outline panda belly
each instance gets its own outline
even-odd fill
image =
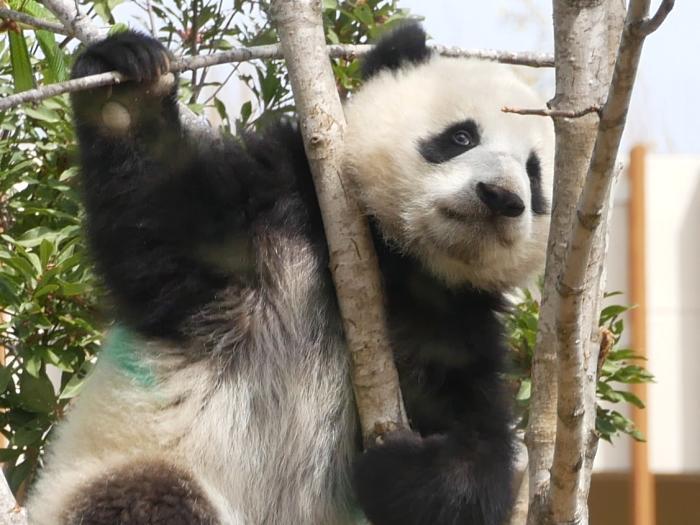
[[[95,498],[90,489],[111,472],[132,472],[141,465],[152,465],[143,470],[164,470],[158,465],[173,465],[193,486],[193,498],[205,498],[213,522],[224,525],[345,524],[354,523],[349,469],[357,448],[356,419],[346,353],[334,303],[309,261],[307,251],[289,250],[277,244],[268,272],[274,272],[275,288],[244,295],[238,287],[228,290],[195,321],[206,328],[207,340],[196,337],[184,348],[158,342],[130,341],[136,350],[125,355],[139,358],[125,361],[124,352],[106,348],[67,420],[59,428],[45,468],[28,505],[33,524],[70,524],[74,511]],[[240,315],[241,300],[247,303],[244,327]]]

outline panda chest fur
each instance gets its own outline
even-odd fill
[[[199,413],[211,422],[200,426],[204,435],[190,435],[185,449],[207,444],[200,457],[207,457],[200,474],[223,491],[227,509],[245,509],[244,523],[344,523],[342,516],[350,513],[350,466],[357,449],[357,426],[346,350],[332,286],[327,273],[323,249],[309,239],[307,232],[286,228],[269,228],[269,224],[254,237],[256,287],[233,284],[193,319],[193,344],[204,348],[205,361],[197,365],[209,368],[210,386],[192,399],[199,406]],[[193,374],[199,382],[203,375]]]

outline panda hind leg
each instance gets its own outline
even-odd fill
[[[131,463],[106,473],[77,492],[69,505],[62,521],[62,525],[220,525],[215,510],[202,490],[190,474],[162,461],[151,461],[147,462]]]

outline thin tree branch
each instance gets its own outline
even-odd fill
[[[554,59],[553,55],[545,53],[519,52],[515,52],[496,50],[492,50],[466,49],[453,46],[433,45],[429,46],[434,52],[443,56],[457,58],[474,58],[508,64],[532,67],[537,68],[545,68],[554,67]],[[372,46],[360,46],[366,49],[362,52],[367,52]]]
[[[12,95],[0,98],[0,111],[4,111],[11,108],[27,102],[36,102],[57,95],[105,86],[118,84],[127,80],[124,76],[115,72],[109,72],[47,85],[39,88],[25,91]]]
[[[673,8],[676,0],[663,0],[654,16],[650,19],[646,19],[642,21],[639,30],[643,36],[647,36],[657,30],[663,23]]]
[[[27,14],[6,8],[0,8],[0,18],[7,20],[15,21],[28,26],[34,29],[45,30],[55,33],[69,36],[71,35],[62,24],[37,18]]]
[[[330,264],[351,359],[354,391],[365,446],[371,446],[387,432],[408,427],[387,330],[381,281],[368,224],[353,197],[345,191],[342,170],[342,144],[345,120],[328,56],[321,16],[321,2],[314,0],[272,0],[272,15],[286,60],[306,149],[323,218],[324,229],[329,247]]]
[[[146,10],[148,14],[149,18],[150,30],[151,34],[155,39],[157,36],[157,31],[155,18],[151,2],[151,0],[146,0]]]
[[[125,80],[122,76],[115,72],[110,72],[81,78],[82,82],[70,81],[53,84],[0,98],[0,111],[9,109],[23,103],[30,102],[36,102],[52,96],[119,83]],[[279,59],[283,57],[279,45],[275,44],[250,47],[241,47],[208,55],[203,55],[180,58],[172,62],[170,71],[175,72],[204,68],[219,64],[241,62],[259,59]],[[512,58],[519,57],[520,65],[527,65],[540,64],[543,68],[546,61],[546,56],[491,51],[467,50],[457,50],[457,48],[444,48],[440,46],[433,46],[437,53],[442,49],[450,53],[446,56],[457,56],[507,61],[512,64]],[[353,58],[366,54],[374,46],[368,45],[334,45],[325,46],[330,58]]]
[[[600,114],[601,108],[598,106],[592,106],[579,110],[570,111],[566,110],[540,109],[514,108],[506,106],[502,108],[502,112],[530,116],[542,116],[554,118],[568,118],[572,119],[579,118],[592,113]]]

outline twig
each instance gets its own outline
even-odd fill
[[[115,72],[111,72],[81,78],[82,82],[69,81],[50,85],[8,96],[0,99],[0,111],[9,109],[20,104],[28,102],[37,102],[49,97],[71,92],[114,84],[125,81],[123,77]],[[219,64],[241,62],[259,59],[281,59],[282,55],[279,45],[275,44],[250,47],[242,47],[206,55],[187,57],[173,61],[170,72],[174,72],[208,67]],[[456,56],[494,60],[502,60],[513,65],[514,57],[518,58],[520,64],[536,67],[544,67],[548,64],[546,56],[491,51],[463,50],[433,46],[437,53],[442,49],[450,54],[446,56]],[[327,52],[331,58],[355,58],[365,54],[374,47],[370,45],[342,45],[337,44],[327,46]],[[114,79],[111,83],[108,78]]]
[[[35,29],[46,30],[59,34],[70,36],[71,34],[62,24],[45,20],[20,12],[5,8],[0,8],[0,18],[7,20],[11,20],[22,23]]]
[[[641,22],[639,29],[641,35],[646,36],[656,31],[662,24],[670,13],[674,6],[676,0],[663,0],[654,16],[650,19],[646,19]]]
[[[228,82],[234,74],[238,71],[240,64],[236,64],[227,75],[223,81],[221,81],[219,85],[214,91],[202,104],[206,105],[214,99]]]
[[[150,29],[151,35],[155,38],[157,35],[156,23],[154,13],[152,7],[151,0],[146,0],[146,9],[149,17]]]
[[[590,106],[580,110],[566,111],[568,110],[544,109],[524,109],[505,106],[502,109],[503,112],[530,116],[542,116],[554,118],[580,118],[591,113],[595,113],[600,114],[601,108],[598,106]]]

